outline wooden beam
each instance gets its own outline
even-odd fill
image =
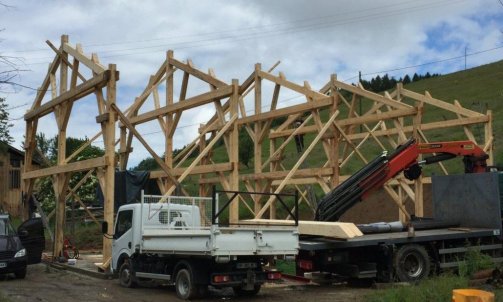
[[[277,118],[279,117],[291,115],[296,113],[300,113],[330,106],[332,102],[330,97],[325,97],[325,98],[306,103],[301,104],[279,109],[272,111],[266,112],[261,114],[248,116],[247,117],[238,119],[237,123],[240,125],[253,122],[264,121]]]
[[[380,103],[385,104],[397,109],[404,109],[411,108],[411,106],[391,99],[391,100],[379,94],[372,92],[366,90],[360,87],[358,87],[339,81],[332,81],[332,80],[328,82],[328,85],[333,85],[339,88],[369,99]]]
[[[464,108],[439,100],[427,95],[423,95],[406,89],[401,90],[402,95],[434,106],[442,109],[463,115],[467,117],[480,117],[484,116],[483,114]]]
[[[106,69],[104,66],[98,63],[93,62],[92,59],[79,52],[68,44],[69,43],[64,43],[62,46],[63,50],[72,56],[92,70],[94,72],[98,74],[99,74],[105,71]]]
[[[44,104],[39,107],[27,112],[23,118],[27,121],[31,120],[35,118],[39,118],[52,112],[56,106],[68,101],[77,99],[82,98],[89,94],[93,93],[96,88],[101,88],[106,86],[107,82],[110,77],[110,72],[109,70],[77,86],[73,89],[60,94],[59,96]]]
[[[367,123],[378,122],[382,120],[390,119],[403,116],[411,116],[416,114],[417,112],[416,108],[411,108],[405,109],[394,110],[390,112],[386,112],[378,114],[369,115],[365,115],[357,117],[343,119],[336,122],[341,127],[349,125],[355,125]],[[295,130],[292,129],[288,129],[281,131],[272,131],[268,138],[276,138],[288,136]],[[315,126],[307,126],[298,134],[303,134],[317,132],[318,128]],[[360,138],[365,137],[366,133],[359,133]],[[353,137],[355,134],[352,135],[347,137]]]
[[[170,57],[167,61],[169,62],[168,63],[192,75],[201,80],[206,82],[219,88],[223,87],[228,85],[224,82],[191,66],[189,65],[191,64],[181,62],[172,57]]]
[[[487,116],[482,116],[480,117],[476,117],[464,118],[460,120],[457,119],[437,122],[425,123],[421,124],[421,130],[424,131],[462,126],[481,123],[485,123],[489,120]],[[380,130],[373,132],[376,137],[382,136],[393,135],[398,134],[399,129],[391,128],[393,129]],[[365,137],[366,133],[356,133],[347,136],[352,139],[361,139]],[[414,129],[413,130],[413,126],[404,126],[402,130],[406,133],[412,133]]]
[[[263,71],[259,71],[258,76],[273,82],[287,88],[311,98],[316,99],[326,98],[327,96],[326,95],[312,90],[303,86],[294,83],[289,81],[284,78],[278,76],[274,76],[267,72]]]
[[[148,144],[144,139],[142,135],[138,132],[128,119],[120,110],[115,104],[112,104],[112,108],[117,112],[118,116],[121,121],[130,131],[142,144],[144,146],[154,159],[164,171],[169,179],[177,186],[180,185],[176,179],[172,174],[169,167],[163,161]]]
[[[165,106],[137,116],[130,118],[130,124],[134,125],[147,122],[152,120],[157,119],[158,116],[162,116],[179,111],[183,111],[209,103],[214,101],[214,99],[221,99],[230,96],[232,92],[232,86],[224,86],[213,91],[201,94],[195,97],[189,98],[182,102],[179,102],[169,106]]]
[[[106,165],[104,156],[103,157],[95,158],[66,164],[60,166],[56,166],[25,172],[22,177],[24,180],[29,179],[38,178],[48,176],[55,174],[64,173],[85,171],[93,168],[102,167]]]
[[[215,163],[217,164],[212,164],[195,166],[192,171],[190,171],[189,175],[205,174],[209,173],[224,172],[232,170],[232,163]],[[150,179],[157,178],[161,178],[166,176],[164,171],[160,170],[150,172]],[[175,176],[180,176],[185,172],[187,168],[183,167],[184,168],[176,168],[172,169],[172,174]]]
[[[220,138],[233,124],[237,118],[237,115],[234,115],[227,123],[215,136],[211,141],[206,147],[205,149],[201,151],[199,155],[194,160],[184,171],[178,178],[176,183],[182,182],[185,178],[185,177],[189,175],[194,168],[200,161],[211,149]],[[175,189],[173,185],[159,201],[160,202],[165,202],[168,196],[172,194]]]

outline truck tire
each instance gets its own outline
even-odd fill
[[[16,279],[24,279],[26,275],[27,271],[27,269],[25,266],[23,269],[17,271],[16,270],[14,274],[15,274]]]
[[[137,283],[135,279],[131,264],[130,259],[125,259],[119,270],[119,281],[121,286],[128,288],[133,288],[137,286]]]
[[[198,287],[194,283],[191,274],[189,270],[184,268],[179,270],[176,275],[175,287],[177,295],[180,298],[186,300],[194,298],[198,295]]]
[[[402,282],[417,282],[428,276],[430,272],[430,263],[429,256],[426,250],[423,246],[415,244],[410,244],[400,247],[395,253],[393,259],[393,265],[396,277]]]
[[[245,290],[240,286],[233,287],[234,292],[236,296],[242,296],[247,297],[257,295],[261,288],[261,285],[255,285],[253,290]]]

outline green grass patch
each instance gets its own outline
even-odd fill
[[[468,280],[464,277],[449,275],[443,275],[422,281],[417,285],[397,285],[389,289],[378,290],[367,296],[366,297],[365,301],[370,302],[387,302],[391,301],[402,302],[422,302],[426,301],[433,302],[443,302],[452,300],[452,290],[457,289],[468,288]]]
[[[74,234],[72,234],[70,230],[66,230],[65,236],[71,239],[72,244],[80,250],[87,249],[102,249],[102,241],[103,235],[101,232],[101,227],[94,223],[82,224],[84,223],[75,226]]]

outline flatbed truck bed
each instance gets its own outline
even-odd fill
[[[312,251],[324,249],[340,249],[356,247],[361,247],[375,245],[380,245],[416,243],[421,243],[433,241],[444,240],[472,238],[490,237],[499,235],[500,229],[476,228],[468,228],[464,230],[449,228],[443,228],[439,229],[423,230],[415,231],[414,237],[409,237],[407,232],[397,232],[370,234],[365,234],[359,237],[343,240],[320,237],[306,237],[302,236],[299,240],[299,245],[301,250]]]
[[[433,222],[454,222],[458,227],[440,227],[420,230],[416,229],[412,236],[407,231],[366,234],[362,236],[344,240],[305,236],[299,237],[299,253],[296,264],[297,275],[303,276],[307,273],[329,274],[336,277],[354,279],[372,278],[380,282],[399,281],[417,281],[426,277],[431,273],[436,273],[446,269],[456,269],[464,258],[464,253],[471,249],[475,249],[492,258],[494,262],[503,262],[502,227],[502,216],[498,173],[485,173],[442,176],[432,176]]]

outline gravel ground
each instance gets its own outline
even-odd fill
[[[44,264],[38,264],[29,267],[27,277],[23,280],[17,280],[11,275],[0,277],[0,301],[55,301],[59,302],[70,301],[147,301],[151,302],[162,301],[180,301],[177,297],[173,286],[152,286],[129,289],[123,288],[118,284],[118,280],[102,280],[67,271],[62,271],[51,268]],[[203,301],[222,301],[227,300],[250,301],[273,301],[304,302],[309,301],[326,302],[350,301],[354,302],[363,301],[363,297],[373,290],[370,289],[350,288],[343,286],[294,285],[289,282],[283,284],[265,285],[256,297],[235,297],[232,290],[211,290],[210,296]]]

